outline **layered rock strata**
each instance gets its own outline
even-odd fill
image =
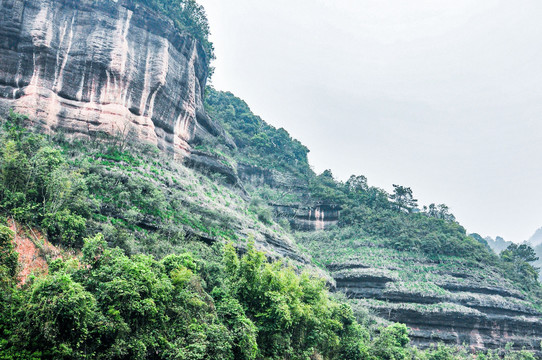
[[[260,167],[241,163],[238,166],[238,176],[241,181],[254,187],[258,187],[267,186],[283,194],[283,196],[294,194],[299,200],[295,202],[276,201],[269,204],[279,216],[289,219],[291,227],[298,230],[314,231],[312,230],[323,230],[338,223],[341,207],[335,204],[319,203],[313,203],[307,198],[308,188],[308,183],[291,174],[280,172],[276,170],[260,168]]]
[[[423,347],[440,342],[459,345],[468,344],[474,350],[493,348],[504,348],[507,343],[512,343],[515,350],[524,348],[538,350],[542,336],[542,313],[529,302],[522,293],[511,287],[504,280],[502,286],[485,284],[467,273],[463,273],[459,276],[447,276],[443,274],[431,284],[420,282],[407,282],[392,269],[380,269],[370,268],[361,264],[345,268],[338,264],[329,267],[336,282],[337,289],[345,292],[352,300],[370,308],[381,317],[389,321],[406,323],[411,329],[411,336],[414,342]]]
[[[271,205],[280,216],[289,218],[292,227],[297,230],[312,231],[323,230],[333,225],[337,225],[338,223],[341,208],[334,204],[319,204],[308,206],[299,204],[293,205],[288,205],[272,203]]]

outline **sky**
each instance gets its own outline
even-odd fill
[[[528,239],[542,224],[542,18],[542,2],[538,0],[499,1],[495,0],[227,0],[198,0],[207,10],[216,56],[212,85],[219,90],[230,91],[247,102],[253,111],[275,127],[282,127],[310,149],[309,160],[316,172],[331,169],[337,179],[345,180],[352,174],[367,176],[370,185],[392,191],[392,183],[411,187],[420,204],[446,203],[467,231],[518,242]]]

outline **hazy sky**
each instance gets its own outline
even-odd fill
[[[212,83],[218,89],[231,91],[249,104],[254,112],[273,125],[283,127],[310,149],[310,161],[317,172],[330,168],[337,178],[344,180],[351,174],[364,174],[371,184],[390,191],[393,184],[410,186],[421,204],[446,203],[468,231],[518,241],[527,239],[542,223],[542,1],[450,0],[258,0],[200,0],[208,14],[217,58]]]

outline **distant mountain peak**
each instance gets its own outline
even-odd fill
[[[502,251],[506,249],[508,246],[512,244],[512,242],[511,241],[507,241],[503,238],[500,236],[496,236],[495,240],[489,236],[488,236],[484,238],[489,246],[494,252],[498,254]]]
[[[531,244],[534,248],[535,247],[539,245],[542,244],[542,227],[540,228],[538,228],[535,232],[529,239],[527,242]]]

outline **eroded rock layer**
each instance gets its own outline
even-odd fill
[[[300,178],[290,174],[271,169],[262,168],[257,166],[239,163],[237,169],[239,179],[245,184],[255,188],[264,187],[268,187],[279,192],[279,195],[276,201],[270,201],[269,205],[273,208],[274,212],[284,218],[289,219],[290,225],[297,230],[323,230],[338,223],[341,208],[336,204],[331,203],[315,202],[308,197],[308,183]],[[287,201],[288,196],[296,199],[293,201]]]
[[[190,149],[189,144],[196,139],[221,133],[203,110],[202,97],[208,71],[204,50],[193,37],[179,33],[170,20],[128,0],[0,0],[0,106],[4,112],[10,108],[27,115],[47,131],[63,130],[76,136],[91,136],[101,132],[113,135],[127,136],[132,133],[134,139],[155,144],[161,149],[184,155]]]
[[[453,257],[443,257],[437,260],[427,258],[422,254],[406,251],[402,252],[383,247],[382,244],[359,241],[353,241],[348,244],[342,244],[341,250],[336,247],[324,248],[324,258],[336,258],[325,265],[335,280],[337,289],[346,293],[353,303],[372,309],[374,313],[387,321],[406,323],[411,329],[411,336],[414,342],[423,347],[441,342],[449,344],[467,344],[474,350],[504,348],[508,342],[516,349],[539,350],[542,333],[542,313],[525,293],[489,265],[469,263],[462,259]]]

